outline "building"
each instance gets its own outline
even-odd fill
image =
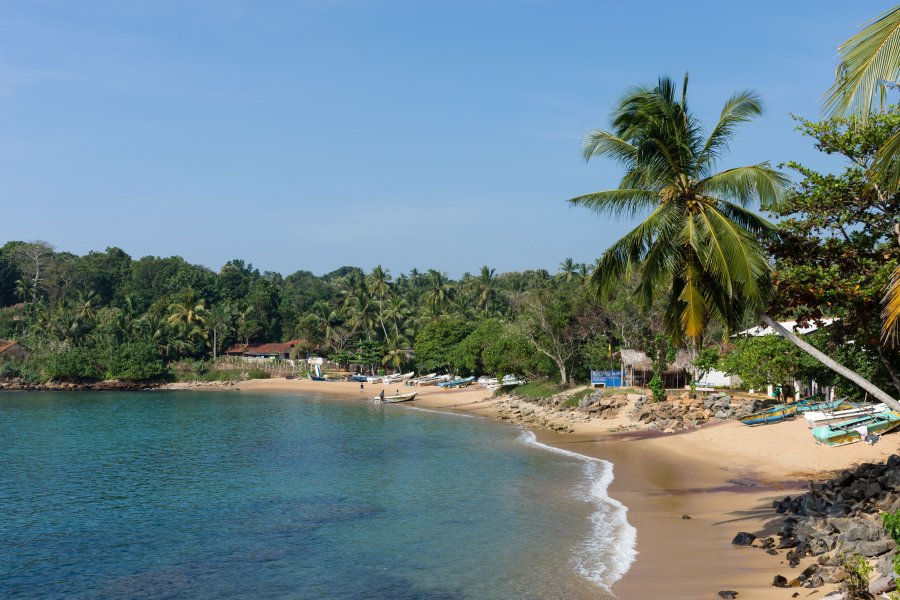
[[[259,360],[278,359],[291,359],[291,354],[295,347],[303,345],[302,340],[289,340],[291,341],[280,343],[248,344],[237,344],[230,347],[226,350],[225,354],[229,356],[233,356]]]
[[[643,387],[653,378],[653,362],[647,354],[641,351],[629,349],[624,349],[617,353],[622,363],[625,376],[625,385]],[[668,365],[664,377],[664,386],[668,389],[682,388],[690,383],[690,371],[692,367],[692,360],[689,351],[683,349],[678,351],[674,362]]]
[[[22,360],[28,357],[29,350],[15,340],[6,340],[0,339],[0,360]]]

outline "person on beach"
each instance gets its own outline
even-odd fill
[[[381,401],[383,401],[385,396],[384,390],[382,389],[379,396]]]

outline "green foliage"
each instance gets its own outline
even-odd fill
[[[5,361],[0,364],[0,380],[17,378],[22,375],[22,371],[19,365],[10,361]]]
[[[457,345],[467,337],[472,330],[471,324],[460,319],[444,318],[427,323],[415,338],[414,350],[417,364],[420,371],[450,370],[455,362]]]
[[[665,391],[664,378],[667,368],[667,361],[674,360],[674,356],[670,354],[670,349],[664,336],[658,334],[655,339],[649,346],[649,352],[652,360],[653,370],[653,376],[648,384],[653,394],[653,398],[654,402],[659,402],[665,400],[666,396]]]
[[[49,357],[45,365],[45,374],[52,379],[78,382],[99,380],[103,375],[102,366],[98,364],[95,356],[88,349],[76,347],[53,353]]]
[[[568,398],[566,400],[562,405],[569,407],[578,407],[581,400],[591,394],[594,390],[587,388],[588,389],[581,390],[577,392]]]
[[[881,514],[882,522],[885,530],[900,548],[900,511],[896,512],[890,513],[886,512]],[[900,574],[900,554],[895,554],[893,561],[894,570],[896,574]]]
[[[665,388],[663,380],[658,374],[654,374],[650,381],[647,384],[652,393],[654,402],[660,402],[666,399]]]
[[[695,358],[694,363],[698,373],[698,377],[702,378],[711,371],[718,368],[721,356],[721,353],[718,347],[708,347],[700,350]]]
[[[768,384],[785,386],[790,385],[795,378],[799,376],[803,367],[814,367],[816,363],[791,343],[778,336],[743,337],[736,340],[734,349],[720,358],[720,365],[726,374],[739,376],[746,387],[756,389],[765,388]]]
[[[543,399],[551,397],[563,391],[565,387],[557,383],[545,380],[526,383],[515,387],[509,393],[527,399]]]
[[[148,381],[161,379],[171,376],[170,372],[163,363],[157,351],[150,343],[126,343],[118,346],[113,350],[106,367],[106,378],[127,381]]]
[[[260,369],[252,369],[246,372],[246,379],[269,379],[272,375],[268,372]]]
[[[869,600],[872,598],[867,589],[872,568],[864,557],[858,554],[843,557],[842,565],[848,576],[841,586],[845,589],[849,600]]]

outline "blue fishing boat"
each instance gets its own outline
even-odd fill
[[[442,388],[448,388],[463,387],[469,384],[476,379],[473,375],[469,377],[463,378],[441,383],[437,384]]]

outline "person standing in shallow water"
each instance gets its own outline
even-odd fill
[[[383,402],[385,395],[384,390],[382,389],[379,396],[380,400],[382,400]]]

